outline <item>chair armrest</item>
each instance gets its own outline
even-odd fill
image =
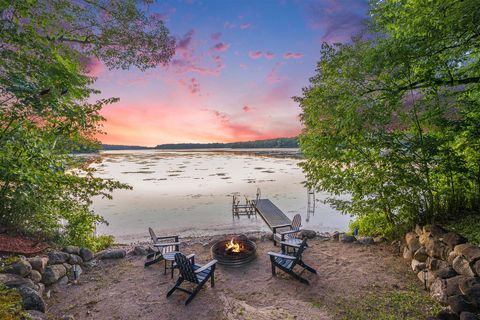
[[[195,273],[199,273],[206,270],[207,269],[212,266],[216,264],[217,262],[217,260],[213,260],[208,263],[199,268],[200,269],[195,270]]]
[[[286,246],[294,248],[298,248],[296,249],[300,248],[300,245],[297,245],[295,244],[282,241],[279,243],[283,246]]]
[[[176,246],[180,245],[180,242],[175,242],[171,243],[158,243],[152,245],[155,247],[161,247]]]
[[[278,233],[281,235],[286,235],[300,232],[302,230],[298,229],[294,229],[292,230],[281,232]]]
[[[285,224],[283,225],[277,225],[272,227],[273,234],[274,233],[276,233],[276,230],[279,228],[290,227],[291,229],[291,224]]]
[[[172,236],[163,236],[155,238],[158,240],[160,239],[161,240],[172,238],[174,238],[177,243],[178,241],[179,236],[178,235],[174,235]]]
[[[191,260],[192,264],[194,264],[194,259],[195,261],[194,257],[195,259],[195,254],[191,254],[185,257],[189,260]]]
[[[294,260],[298,259],[296,257],[283,254],[279,253],[272,252],[268,252],[268,255],[281,258],[290,260]]]

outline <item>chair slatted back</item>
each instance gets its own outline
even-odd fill
[[[295,268],[294,267],[301,259],[302,254],[306,247],[307,239],[304,239],[301,244],[299,248],[297,249],[296,250],[294,255],[292,256],[296,257],[296,261],[295,259],[292,264],[291,269]]]
[[[293,218],[292,223],[291,225],[293,230],[297,230],[300,229],[301,225],[301,216],[300,214],[296,214]]]
[[[157,243],[157,237],[155,233],[152,228],[149,227],[149,229],[148,227],[151,238],[153,242],[153,243]]]
[[[175,256],[175,261],[179,269],[181,276],[181,277],[190,282],[198,284],[199,282],[197,277],[195,273],[191,262],[184,254],[180,253],[176,253]]]

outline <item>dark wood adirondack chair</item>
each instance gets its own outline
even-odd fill
[[[211,283],[211,287],[214,287],[214,273],[217,261],[218,260],[213,260],[206,264],[202,266],[194,263],[187,257],[181,253],[175,253],[175,259],[176,267],[180,270],[180,275],[175,285],[167,294],[167,299],[176,289],[190,294],[186,301],[184,305],[188,305],[193,299],[198,292],[210,278]],[[184,280],[192,283],[196,285],[193,291],[188,290],[180,287]]]
[[[155,233],[152,228],[149,228],[149,232],[151,236],[153,242],[153,246],[157,249],[157,252],[152,253],[148,255],[144,265],[146,267],[150,265],[160,261],[165,260],[165,265],[164,274],[166,274],[167,266],[167,262],[170,262],[171,273],[173,278],[173,266],[174,256],[176,252],[179,252],[179,248],[180,244],[178,235],[172,236],[167,236],[157,237]]]
[[[283,242],[294,245],[300,245],[303,241],[299,238],[299,234],[301,225],[301,214],[296,214],[293,218],[291,224],[287,225],[279,226],[275,227],[273,231],[274,235],[274,246],[278,242]],[[282,246],[282,251],[286,251],[288,249],[284,246]]]
[[[305,249],[306,245],[306,239],[301,242],[301,244],[299,245],[284,244],[282,245],[295,247],[295,253],[292,255],[287,255],[283,253],[268,252],[271,262],[272,274],[276,277],[276,267],[282,270],[301,282],[308,285],[309,281],[302,277],[301,275],[305,269],[315,274],[317,273],[316,270],[304,263],[302,259],[302,254]],[[294,270],[294,267],[298,265],[304,268],[298,275]]]

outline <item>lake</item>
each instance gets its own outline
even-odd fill
[[[133,190],[116,190],[113,194],[113,200],[94,198],[93,209],[108,221],[109,225],[98,225],[97,234],[113,234],[119,242],[134,242],[148,239],[148,227],[152,227],[159,235],[176,234],[183,236],[193,236],[269,230],[260,216],[232,218],[232,195],[239,195],[243,203],[246,195],[249,199],[255,199],[257,187],[261,190],[262,198],[268,198],[291,218],[297,213],[301,214],[304,228],[323,232],[347,229],[350,217],[341,214],[324,203],[327,194],[317,193],[314,212],[308,210],[308,193],[303,184],[305,177],[299,165],[298,150],[294,149],[270,150],[201,150],[173,151],[169,150],[101,151],[93,165],[97,170],[97,177],[110,178],[132,185]]]

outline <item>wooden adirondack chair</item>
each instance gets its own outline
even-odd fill
[[[176,267],[180,270],[180,275],[175,285],[167,294],[167,299],[176,289],[190,294],[186,301],[184,305],[188,305],[193,299],[198,292],[210,278],[211,283],[211,287],[214,287],[214,273],[217,261],[218,260],[213,260],[203,266],[196,264],[191,260],[187,257],[181,253],[175,253],[175,259]],[[192,283],[196,285],[193,291],[188,290],[180,287],[183,281],[187,281]]]
[[[299,234],[301,225],[301,214],[296,214],[293,218],[291,224],[287,225],[279,226],[275,227],[273,231],[274,233],[274,246],[278,242],[283,242],[294,245],[300,245],[303,241],[299,238]],[[282,251],[286,251],[288,249],[282,245]]]
[[[165,265],[164,274],[166,274],[167,266],[167,262],[171,263],[170,267],[172,276],[173,278],[173,266],[174,256],[176,252],[179,252],[179,248],[180,244],[178,235],[172,236],[167,236],[157,237],[155,233],[152,228],[149,228],[150,235],[153,242],[153,246],[157,249],[157,252],[152,253],[148,255],[145,263],[145,267],[160,261],[165,260]]]
[[[270,257],[272,270],[272,274],[276,277],[276,267],[282,270],[301,282],[305,284],[309,285],[309,281],[302,277],[301,278],[301,274],[305,269],[315,274],[317,273],[316,270],[304,263],[302,259],[302,254],[305,249],[306,245],[306,238],[300,245],[282,244],[288,246],[292,246],[296,248],[294,255],[287,255],[283,253],[267,252]],[[293,270],[296,265],[303,267],[302,272],[298,274]]]

